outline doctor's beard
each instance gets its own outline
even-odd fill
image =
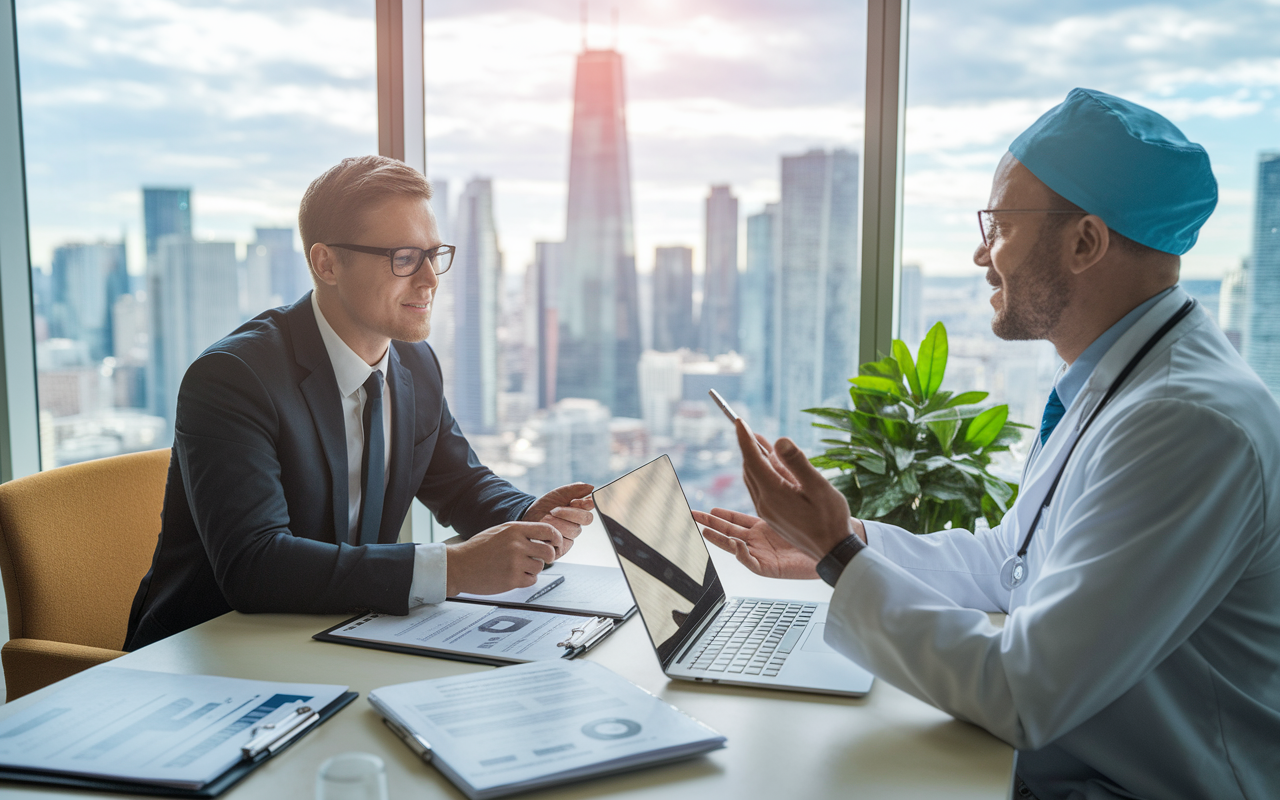
[[[1003,289],[1003,308],[995,312],[991,325],[994,334],[1004,340],[1044,340],[1057,324],[1070,300],[1070,283],[1061,252],[1061,240],[1057,235],[1057,226],[1050,224],[1043,229],[1031,251],[1017,269],[1002,279],[992,267],[987,270],[987,283]]]

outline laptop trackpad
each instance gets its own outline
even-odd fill
[[[801,649],[805,651],[834,654],[838,655],[837,651],[830,647],[824,640],[824,635],[825,623],[820,623],[812,626]]]

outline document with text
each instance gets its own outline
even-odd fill
[[[592,662],[562,662],[518,665],[491,671],[378,688],[369,694],[369,703],[401,729],[397,734],[434,765],[471,800],[480,800],[686,758],[725,746],[725,737],[600,665]]]
[[[576,628],[580,628],[590,618],[528,609],[518,609],[446,600],[441,604],[418,606],[404,616],[370,613],[347,621],[314,636],[319,640],[470,660],[493,664],[508,664],[561,659],[575,652],[561,644],[574,638]]]
[[[512,607],[524,607],[575,614],[602,616],[621,621],[630,617],[637,609],[625,578],[620,568],[561,562],[555,562],[540,575],[538,584],[527,589],[519,589],[497,595],[482,595],[462,594],[456,599]]]
[[[242,760],[241,748],[253,739],[256,727],[282,720],[304,706],[320,711],[346,693],[346,686],[267,682],[202,675],[182,675],[106,667],[71,676],[50,696],[0,721],[0,767],[159,785],[181,789],[200,789]]]

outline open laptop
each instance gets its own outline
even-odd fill
[[[594,491],[593,497],[665,674],[672,678],[860,697],[869,691],[874,677],[834,651],[822,639],[829,604],[759,598],[727,598],[669,458],[664,455]]]

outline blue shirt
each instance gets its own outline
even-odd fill
[[[1119,338],[1126,332],[1149,310],[1164,297],[1173,291],[1175,287],[1170,287],[1140,304],[1128,313],[1091,343],[1085,350],[1056,381],[1055,387],[1064,408],[1069,409],[1077,396],[1098,364]]]

